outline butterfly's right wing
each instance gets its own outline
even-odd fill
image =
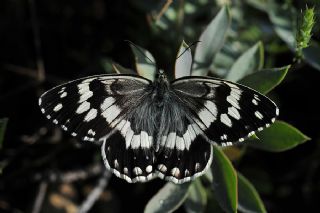
[[[63,127],[61,128],[80,139],[88,141],[103,140],[102,153],[106,167],[111,170],[118,176],[125,179],[129,182],[142,181],[152,178],[153,169],[147,166],[152,165],[153,157],[153,151],[151,148],[153,129],[149,129],[148,119],[139,119],[143,116],[139,110],[138,104],[145,103],[144,99],[149,95],[150,90],[152,90],[150,81],[142,77],[129,75],[99,75],[76,80],[64,84],[56,87],[43,94],[38,101],[42,112],[54,123]],[[141,124],[141,120],[146,121]]]

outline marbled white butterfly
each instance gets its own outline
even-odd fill
[[[154,82],[139,76],[126,74],[110,75],[98,75],[75,80],[56,87],[43,94],[39,100],[41,111],[50,119],[72,135],[86,141],[102,141],[102,154],[105,166],[117,176],[129,182],[145,182],[155,177],[159,177],[177,183],[183,183],[191,180],[203,174],[209,167],[213,157],[211,144],[225,146],[231,145],[235,142],[241,142],[274,122],[279,112],[277,106],[265,96],[245,86],[224,80],[208,77],[183,77],[169,82],[163,71],[159,71]]]

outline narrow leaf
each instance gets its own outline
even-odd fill
[[[4,137],[6,129],[7,124],[8,122],[8,118],[4,118],[0,119],[0,149],[2,148],[3,144]]]
[[[190,185],[189,192],[187,198],[184,203],[184,206],[187,213],[197,213],[204,212],[207,202],[207,197],[206,190],[202,184],[200,180],[201,179],[196,179],[191,186]]]
[[[156,68],[153,56],[152,57],[151,53],[141,47],[137,46],[139,45],[134,45],[130,44],[130,45],[135,57],[136,67],[138,74],[150,80],[154,80],[156,73]]]
[[[237,189],[237,174],[230,161],[224,154],[217,146],[213,146],[214,148],[214,156],[212,165],[213,179],[213,183],[214,193],[216,198],[222,209],[223,209],[227,212],[236,212],[237,208],[237,199],[238,201],[237,194],[238,194]]]
[[[281,5],[274,0],[269,0],[268,3],[268,14],[270,19],[274,26],[274,29],[278,36],[285,42],[286,42],[291,49],[294,50],[296,45],[295,33],[296,25],[296,17],[297,17],[295,9],[289,4],[290,3]]]
[[[305,61],[312,66],[318,70],[320,70],[320,46],[314,41],[312,42],[311,42],[310,46],[302,50],[303,56]]]
[[[153,196],[146,206],[144,211],[145,213],[172,212],[178,208],[183,202],[186,198],[188,194],[188,190],[190,185],[190,182],[182,184],[175,184],[168,182],[157,194]]]
[[[241,79],[247,75],[259,70],[262,69],[263,65],[264,52],[263,51],[263,44],[260,42],[258,42],[239,57],[233,65],[230,70],[226,77],[227,80],[233,81],[237,81]]]
[[[133,70],[126,68],[117,63],[112,63],[112,66],[116,73],[121,74],[134,74],[132,75],[136,74]]]
[[[191,74],[192,56],[191,51],[188,45],[183,41],[182,42],[180,48],[178,52],[177,57],[175,64],[175,77],[176,79],[179,78],[186,76],[190,76]]]
[[[238,210],[245,213],[262,213],[266,212],[266,210],[262,201],[258,193],[254,187],[244,176],[239,173],[238,174]]]
[[[290,65],[281,68],[265,69],[258,72],[255,72],[245,77],[239,81],[239,83],[245,85],[262,93],[265,94],[267,93],[280,84],[286,75],[290,67]]]
[[[295,36],[296,36],[297,26],[296,22],[297,12],[293,6],[289,4],[283,5],[282,6],[274,0],[269,0],[268,7],[268,11],[269,17],[274,26],[275,31],[280,38],[287,44],[291,51],[295,52],[296,50],[297,44]],[[320,70],[320,49],[319,44],[315,40],[311,39],[310,42],[310,46],[302,50],[303,59],[309,64],[315,68],[315,69]]]
[[[201,76],[207,75],[210,66],[213,61],[215,55],[221,48],[224,42],[226,35],[226,33],[229,27],[231,18],[230,15],[229,10],[226,6],[221,9],[217,15],[210,23],[205,30],[201,35],[199,39],[199,42],[196,47],[192,73],[192,75],[203,75]]]
[[[253,140],[249,139],[248,141],[248,145],[257,148],[262,149],[267,151],[278,152],[285,151],[293,148],[300,144],[304,143],[305,142],[311,139],[305,135],[299,131],[299,130],[287,123],[282,121],[277,121],[269,128],[268,128],[261,132],[257,133],[257,135],[260,140]]]

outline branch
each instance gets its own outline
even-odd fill
[[[34,42],[36,55],[37,73],[37,79],[39,82],[43,82],[45,79],[45,72],[44,63],[41,52],[41,45],[40,34],[39,25],[37,17],[36,10],[35,0],[29,0],[29,6],[31,17],[31,21],[34,38]]]
[[[44,181],[43,180],[40,184],[38,192],[33,208],[32,213],[39,213],[41,210],[44,199],[47,191],[48,185],[48,183]]]
[[[173,2],[173,0],[167,0],[163,7],[162,7],[160,11],[156,17],[156,21],[159,21],[160,19],[167,10],[169,7]]]
[[[80,205],[78,213],[86,213],[91,209],[94,204],[98,199],[102,193],[105,188],[107,187],[109,180],[111,176],[111,172],[106,170],[103,175],[99,180],[97,185],[96,186],[91,192],[83,203]]]

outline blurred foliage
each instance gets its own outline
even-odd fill
[[[208,75],[238,82],[251,87],[271,97],[280,107],[280,120],[269,128],[257,134],[257,138],[251,138],[236,146],[223,148],[214,147],[213,165],[205,175],[188,184],[176,185],[157,180],[144,184],[128,184],[114,177],[94,204],[90,212],[159,212],[163,211],[194,212],[258,212],[311,211],[317,204],[320,183],[319,106],[315,103],[320,71],[320,26],[317,22],[320,5],[318,1],[233,0],[113,1],[96,0],[88,2],[37,1],[15,1],[4,0],[0,9],[0,41],[2,48],[0,55],[1,68],[0,89],[1,117],[8,117],[11,121],[5,129],[6,119],[0,121],[0,144],[2,144],[0,163],[3,172],[0,177],[0,212],[34,212],[42,188],[44,194],[42,205],[43,212],[76,212],[94,189],[100,186],[97,180],[102,177],[104,169],[96,145],[77,142],[49,124],[41,117],[37,104],[37,97],[45,90],[60,83],[82,76],[104,73],[137,73],[151,79],[155,76],[156,66],[166,71],[171,79],[189,75]],[[41,42],[46,81],[41,85],[37,77],[35,44]],[[35,2],[38,27],[31,18],[30,2]],[[34,40],[34,27],[39,28],[41,41]],[[131,45],[126,45],[125,39],[133,41]],[[6,141],[1,143],[6,129]],[[134,54],[129,54],[130,46]],[[196,46],[188,46],[196,42]]]

